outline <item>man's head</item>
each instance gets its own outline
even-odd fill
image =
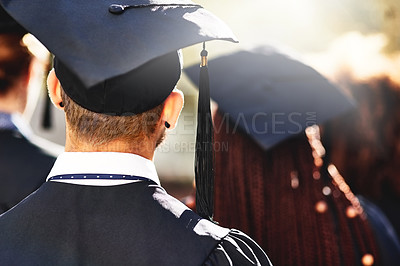
[[[48,82],[49,95],[55,106],[65,112],[67,132],[67,138],[66,149],[78,151],[107,151],[132,152],[141,153],[146,157],[152,156],[157,145],[161,143],[165,133],[165,122],[170,123],[170,128],[174,128],[176,124],[181,110],[183,106],[183,94],[178,90],[172,91],[163,102],[147,111],[133,115],[126,115],[120,116],[101,113],[91,111],[81,106],[71,99],[63,89],[58,79],[54,70],[49,73]]]
[[[48,80],[49,94],[56,107],[64,110],[66,115],[67,135],[66,149],[81,151],[108,151],[141,153],[151,158],[155,148],[162,141],[165,131],[165,121],[174,128],[183,104],[183,98],[181,92],[173,91],[181,73],[181,60],[180,53],[176,51],[152,60],[129,72],[103,81],[93,86],[85,86],[77,75],[55,57],[54,64],[54,70],[50,74]]]
[[[85,86],[75,72],[71,70],[61,61],[56,57],[54,61],[54,70],[49,77],[49,92],[54,104],[65,111],[67,126],[67,149],[86,151],[110,151],[143,153],[143,149],[152,154],[157,145],[161,142],[164,136],[166,122],[174,126],[181,110],[183,102],[181,92],[172,92],[181,74],[181,59],[180,52],[175,51],[152,60],[131,71],[103,81],[93,86]]]

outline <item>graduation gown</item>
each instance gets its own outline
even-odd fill
[[[40,187],[40,185],[44,183],[49,172],[54,163],[55,158],[47,154],[38,147],[30,142],[16,129],[0,129],[0,214],[6,211],[15,205],[31,193]]]
[[[49,181],[10,211],[0,216],[0,265],[270,265],[269,259],[258,245],[242,232],[221,227],[201,218],[179,201],[167,194],[163,188],[151,181],[141,181],[127,184],[111,186],[87,186]]]

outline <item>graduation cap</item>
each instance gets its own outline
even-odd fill
[[[344,112],[354,108],[354,102],[339,89],[311,67],[278,51],[274,48],[269,46],[261,46],[251,50],[241,50],[232,54],[219,57],[209,61],[210,82],[212,86],[210,94],[212,99],[218,104],[218,108],[222,113],[227,114],[234,128],[238,128],[243,132],[249,135],[263,150],[268,150],[290,137],[295,136],[304,131],[306,127],[322,123]],[[184,70],[192,81],[198,82],[198,76],[195,72],[195,67],[191,66]]]
[[[71,0],[20,0],[16,1],[0,0],[1,4],[12,16],[47,47],[55,56],[55,71],[67,95],[82,107],[95,112],[113,115],[131,115],[149,110],[162,103],[171,92],[179,78],[181,71],[180,59],[177,50],[194,44],[218,39],[236,42],[235,37],[229,28],[218,18],[200,6],[188,0],[138,0],[134,1],[122,0],[83,1]],[[202,173],[211,174],[210,165],[212,165],[208,150],[203,154],[203,143],[209,146],[212,134],[209,133],[211,122],[209,113],[209,99],[206,63],[206,52],[203,51],[201,73],[203,80],[199,94],[200,104],[206,105],[200,108],[198,130],[201,136],[198,140],[198,157],[196,161],[198,172],[196,179],[209,178]],[[212,212],[206,204],[200,204],[199,214],[204,217],[212,217]],[[198,195],[200,199],[204,195]]]

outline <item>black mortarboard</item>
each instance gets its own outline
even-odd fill
[[[5,9],[30,32],[38,38],[55,56],[56,73],[66,93],[76,102],[87,109],[112,115],[129,115],[151,109],[162,102],[173,89],[180,75],[180,63],[176,51],[190,45],[216,39],[232,41],[237,41],[231,31],[222,21],[200,6],[188,0],[139,0],[135,1],[121,0],[86,1],[68,0],[0,0]],[[196,169],[202,169],[199,173],[208,173],[212,163],[210,154],[202,144],[210,145],[210,128],[208,83],[204,52],[201,70],[203,91],[199,91],[200,107],[198,129],[199,133],[197,151]],[[205,217],[212,217],[212,211],[199,210],[199,214]],[[146,89],[142,90],[130,84],[131,79],[137,82]],[[74,80],[75,87],[67,87],[69,80]],[[196,174],[196,179],[202,179],[205,174]],[[167,68],[171,75],[164,75]],[[156,83],[163,86],[158,88]]]
[[[353,101],[314,69],[268,46],[264,46],[248,51],[242,50],[232,54],[219,57],[209,61],[211,92],[211,98],[216,101],[219,110],[224,114],[228,114],[234,128],[239,128],[244,132],[248,134],[265,150],[270,149],[282,141],[303,131],[307,127],[315,124],[319,124],[344,112],[354,107]],[[198,82],[198,76],[193,66],[184,70],[194,82]]]

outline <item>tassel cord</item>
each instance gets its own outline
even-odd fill
[[[200,71],[199,98],[198,105],[198,123],[197,128],[195,164],[196,194],[196,212],[202,217],[212,221],[214,208],[214,167],[213,163],[214,159],[213,146],[213,127],[210,106],[210,97],[209,78],[207,64],[207,52],[204,48],[204,43],[203,46],[203,51],[201,52],[202,60]]]

